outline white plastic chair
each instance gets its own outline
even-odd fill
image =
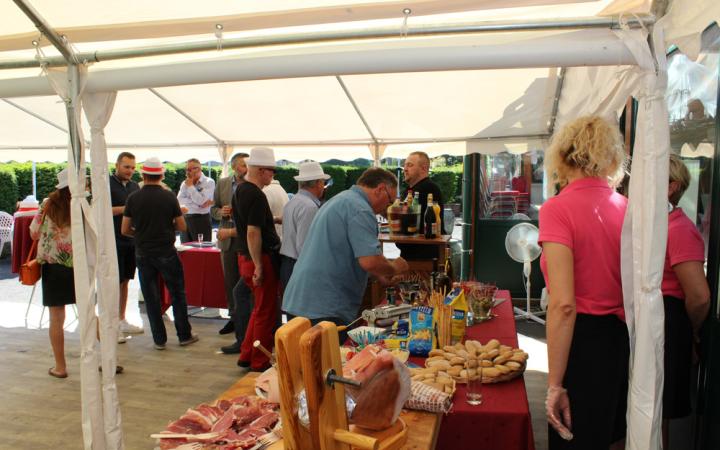
[[[6,212],[0,210],[0,256],[2,253],[2,251],[6,242],[12,242],[12,230],[14,222],[14,217]]]

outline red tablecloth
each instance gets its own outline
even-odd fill
[[[485,449],[500,450],[534,450],[534,440],[524,379],[520,377],[512,381],[495,384],[484,384],[482,391],[482,404],[478,406],[470,406],[465,400],[466,389],[464,384],[458,384],[451,413],[443,417],[436,446],[438,450]],[[518,342],[509,291],[498,291],[497,297],[508,299],[493,311],[498,315],[493,320],[467,328],[466,335],[468,339],[480,340],[484,343],[493,338],[497,339],[503,344],[516,347]],[[421,358],[418,363],[423,364]]]
[[[202,307],[227,308],[227,304],[224,286],[224,278],[221,263],[220,251],[215,247],[208,248],[195,248],[179,252],[179,257],[183,266],[186,296],[188,305]],[[169,293],[163,284],[160,291],[163,292],[162,308],[163,312],[172,304]]]
[[[11,273],[19,273],[20,266],[24,263],[28,256],[32,242],[29,227],[35,215],[31,214],[29,215],[24,215],[16,216],[14,221],[11,262]],[[36,257],[33,254],[31,258]]]

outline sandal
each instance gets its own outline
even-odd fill
[[[48,369],[48,374],[53,377],[61,379],[67,378],[68,376],[68,374],[66,373],[62,374],[54,372],[53,367],[52,367]]]

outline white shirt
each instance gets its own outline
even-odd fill
[[[195,185],[188,187],[184,182],[181,184],[177,198],[180,205],[188,208],[187,214],[208,214],[212,206],[201,207],[209,200],[212,202],[215,188],[215,180],[202,175]]]
[[[289,199],[287,192],[285,191],[277,180],[273,179],[271,184],[263,188],[263,191],[267,198],[273,217],[281,217],[283,214],[283,209],[286,203],[288,203]],[[276,224],[275,226],[278,236],[282,236],[282,225]]]

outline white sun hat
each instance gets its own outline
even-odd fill
[[[56,189],[61,189],[67,187],[68,187],[69,183],[68,178],[68,172],[67,168],[63,168],[57,175],[57,179],[58,183],[55,185]]]
[[[160,175],[164,174],[165,170],[163,165],[159,158],[155,157],[149,157],[143,164],[141,171],[141,173],[151,175]]]
[[[247,166],[262,167],[276,167],[276,162],[274,153],[273,149],[266,147],[255,147],[250,150],[250,155],[245,161]]]
[[[332,176],[325,174],[321,166],[318,162],[310,161],[308,162],[304,162],[299,165],[299,174],[293,178],[297,181],[301,181],[324,180],[328,180]]]

